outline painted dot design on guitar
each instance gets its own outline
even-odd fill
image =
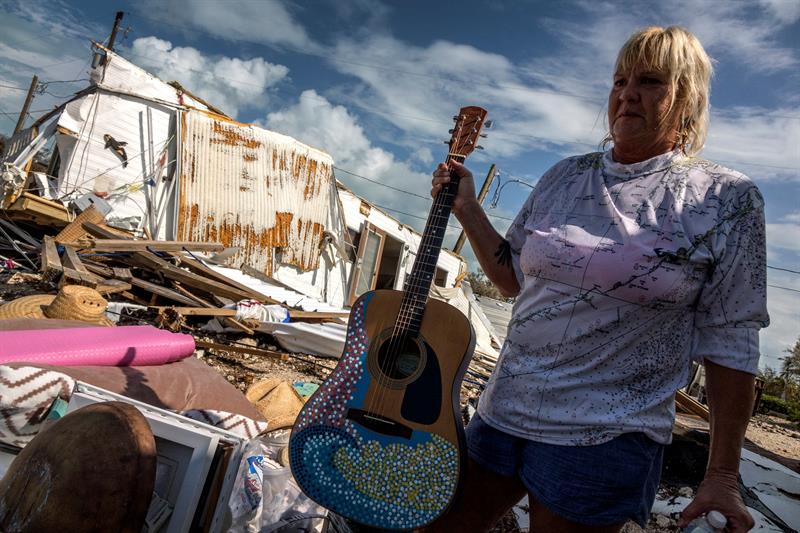
[[[353,307],[352,319],[341,363],[346,371],[329,379],[307,404],[298,418],[290,445],[290,457],[294,476],[305,493],[320,504],[364,524],[387,529],[411,529],[431,522],[447,506],[457,484],[459,461],[457,450],[451,443],[437,435],[416,431],[407,439],[384,436],[367,430],[345,418],[348,403],[357,403],[363,398],[358,382],[364,371],[368,345],[364,322],[369,296]]]
[[[345,349],[340,362],[341,368],[327,380],[319,392],[311,398],[299,416],[294,428],[295,433],[311,425],[322,425],[343,428],[354,437],[358,436],[351,423],[345,419],[346,407],[347,402],[353,399],[353,394],[363,371],[363,360],[366,356],[368,345],[368,340],[364,326],[364,321],[366,306],[368,299],[363,299],[351,312],[353,323],[348,331]]]

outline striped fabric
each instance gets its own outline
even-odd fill
[[[32,367],[11,368],[0,364],[0,441],[14,446],[23,447],[37,434],[53,402],[60,397],[68,402],[75,385],[75,380],[61,373]]]
[[[223,411],[204,409],[195,409],[182,412],[183,415],[194,420],[229,431],[243,438],[251,439],[267,429],[267,423],[256,421],[244,416]]]

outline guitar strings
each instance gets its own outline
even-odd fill
[[[399,335],[400,330],[406,329],[410,324],[410,318],[414,312],[411,301],[416,301],[418,290],[421,286],[419,276],[423,255],[418,255],[412,270],[412,276],[404,291],[399,311],[385,354],[383,363],[380,359],[380,348],[378,352],[379,383],[388,389],[388,384],[392,378],[389,374],[396,362],[400,350],[406,341],[407,334]],[[425,242],[431,238],[431,226],[434,222],[435,213],[442,201],[444,187],[434,200],[424,234],[418,249],[423,249],[429,245]],[[388,394],[381,390],[376,396],[372,406],[378,410],[382,411]],[[457,138],[460,139],[462,132],[462,120],[457,125]],[[448,153],[445,163],[449,162],[451,149]],[[454,142],[448,148],[452,148]]]
[[[456,195],[460,179],[452,181],[441,189],[434,201],[419,248],[429,250],[419,255],[412,270],[412,278],[404,291],[399,312],[389,341],[384,360],[388,364],[379,364],[380,373],[387,376],[379,376],[379,384],[388,384],[392,379],[390,374],[396,364],[402,350],[409,341],[408,327],[412,325],[412,319],[416,318],[419,323],[416,327],[421,328],[423,316],[419,316],[419,300],[421,296],[423,308],[429,296],[418,294],[423,285],[432,283],[431,274],[427,274],[427,280],[423,278],[422,269],[433,266],[436,262],[432,263],[426,262],[433,242],[441,236],[440,242],[434,247],[440,250],[444,235],[443,228],[439,237],[435,231],[431,231],[436,224],[449,219],[452,208],[452,201]],[[466,116],[460,115],[453,140],[450,144],[445,164],[458,157],[463,160],[467,157],[453,152],[453,147],[460,144],[464,133]],[[376,396],[375,407],[382,411],[388,393],[379,392]],[[477,132],[474,121],[470,126]],[[443,207],[447,214],[440,215]]]

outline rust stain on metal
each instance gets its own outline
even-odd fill
[[[213,121],[212,131],[219,136],[210,140],[211,144],[224,144],[234,146],[242,146],[249,149],[255,149],[261,147],[262,143],[255,139],[246,137],[238,131],[244,129],[233,126],[226,126],[218,121]]]
[[[226,121],[203,112],[188,111],[184,130],[183,175],[179,207],[179,230],[185,240],[217,242],[240,249],[231,261],[233,265],[247,264],[271,275],[278,266],[273,264],[275,249],[280,249],[281,264],[293,265],[304,271],[318,267],[321,242],[329,206],[332,179],[330,156],[294,140],[259,128]]]

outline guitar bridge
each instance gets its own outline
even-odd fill
[[[359,409],[352,408],[348,408],[346,418],[363,426],[371,431],[384,435],[410,439],[413,431],[410,427],[380,415]]]

